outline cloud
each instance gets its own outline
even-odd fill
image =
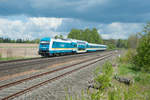
[[[92,28],[96,27],[102,36],[102,37],[106,39],[111,38],[117,39],[120,38],[126,38],[131,34],[133,34],[141,31],[143,27],[145,22],[150,21],[150,6],[149,8],[150,1],[146,0],[22,0],[24,1],[16,0],[0,0],[0,37],[10,37],[14,39],[20,38],[29,39],[41,38],[42,37],[49,36],[53,37],[57,34],[63,34],[65,37],[69,33],[72,28],[83,29],[88,28],[92,29]]]
[[[9,37],[15,39],[19,38],[28,39],[33,39],[37,38],[48,37],[48,36],[53,37],[56,35],[61,34],[67,37],[68,34],[72,28],[82,29],[91,28],[89,29],[96,28],[97,28],[101,36],[105,39],[109,39],[111,38],[116,39],[120,38],[125,39],[132,34],[136,34],[134,33],[139,32],[143,29],[144,24],[142,23],[123,23],[119,22],[105,23],[106,24],[102,23],[89,22],[77,19],[63,18],[56,18],[38,17],[29,17],[21,16],[16,17],[12,16],[14,17],[2,18],[0,18],[0,37]]]
[[[112,38],[113,39],[120,39],[118,38],[126,39],[132,34],[134,34],[138,32],[141,32],[145,24],[143,23],[127,23],[113,22],[114,23],[106,24],[101,24],[99,27],[99,32],[101,33],[103,34],[101,34],[103,38],[108,39]]]
[[[30,3],[33,8],[40,9],[46,9],[48,8],[53,9],[62,8],[73,7],[70,9],[75,9],[79,7],[79,8],[83,7],[84,8],[88,8],[92,7],[96,5],[103,4],[107,1],[110,1],[108,0],[60,0],[62,1],[58,0],[43,0],[41,3],[41,0],[29,0]]]
[[[0,29],[0,36],[4,35],[3,34],[3,33]]]
[[[7,37],[15,39],[19,38],[26,39],[32,39],[39,38],[47,36],[53,36],[57,34],[56,30],[62,23],[63,19],[61,18],[38,18],[32,17],[34,18],[28,17],[30,18],[26,18],[26,21],[22,20],[10,20],[6,18],[0,18],[0,23],[1,21],[0,28],[0,36],[5,37]]]
[[[126,39],[128,37],[124,34],[120,34],[118,32],[117,34],[111,33],[109,34],[101,34],[102,38],[105,39]]]
[[[29,18],[29,22],[30,22],[39,27],[41,27],[47,29],[52,28],[50,29],[55,29],[55,30],[62,24],[62,20],[64,19],[60,18],[37,18],[33,17],[35,18]]]
[[[149,8],[150,1],[148,0],[22,0],[24,1],[16,0],[0,0],[0,16],[9,16],[20,15],[24,15],[32,17],[53,17],[66,18],[79,19],[87,21],[103,23],[119,22],[134,23],[143,23],[149,21],[150,21],[150,15],[149,10],[150,12],[150,6]]]

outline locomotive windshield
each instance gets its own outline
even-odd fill
[[[48,45],[50,43],[47,41],[41,41],[40,44],[43,45]]]

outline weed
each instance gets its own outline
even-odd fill
[[[118,88],[115,88],[109,91],[108,92],[108,100],[121,100],[122,99],[121,94],[121,90],[118,86]]]
[[[95,83],[96,87],[99,87],[100,84],[100,89],[102,90],[110,86],[110,83],[112,79],[113,70],[112,65],[110,62],[106,62],[102,67],[102,73],[98,75],[97,74],[95,78],[96,84]],[[94,71],[97,72],[99,71]],[[97,68],[96,70],[98,70]]]

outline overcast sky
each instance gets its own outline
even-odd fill
[[[120,38],[124,39],[131,35],[141,31],[143,28],[144,24],[150,21],[150,1],[148,0],[0,0],[0,37],[9,37],[15,39],[19,38],[28,39],[32,39],[39,38],[47,36],[53,37],[57,34],[61,34],[65,36],[67,35],[69,31],[73,28],[83,29],[88,28],[92,28],[96,27],[103,38],[107,39],[111,38],[116,39]]]

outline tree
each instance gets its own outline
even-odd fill
[[[137,34],[129,36],[127,43],[129,49],[130,48],[136,49],[136,48],[138,44],[138,35]]]
[[[58,39],[64,39],[63,35],[57,35],[53,38]]]
[[[70,33],[68,34],[68,38],[76,39],[80,40],[82,38],[81,35],[81,30],[76,29],[72,29]]]
[[[60,34],[59,38],[62,39],[64,39],[62,34],[61,36]]]
[[[143,34],[139,40],[138,46],[136,50],[137,52],[136,56],[134,58],[134,63],[136,67],[135,68],[135,69],[140,70],[142,70],[150,72],[150,23],[148,23],[144,28],[144,32],[143,30],[144,36]]]
[[[102,37],[100,36],[96,28],[93,28],[91,32],[92,33],[91,36],[93,41],[92,42],[92,43],[96,43],[100,44],[103,43]]]
[[[40,41],[40,39],[35,39],[34,41],[35,43],[39,43]]]
[[[118,39],[116,45],[116,47],[121,48],[127,48],[127,40]]]
[[[116,44],[117,40],[113,39],[106,39],[108,40],[103,40],[104,44],[108,46],[106,47],[109,49],[115,49],[116,48]]]
[[[86,41],[90,43],[92,43],[93,39],[92,41],[92,34],[90,30],[91,29],[86,28],[88,29],[83,30],[82,33],[82,37],[81,35],[82,40]]]
[[[57,35],[53,38],[58,39],[58,35]]]
[[[73,29],[71,31],[68,35],[68,38],[77,39],[78,40],[82,40],[86,41],[90,43],[95,43],[99,44],[103,43],[103,41],[101,37],[96,28],[94,28],[91,30],[87,28],[85,30]]]
[[[3,43],[3,38],[0,37],[0,43]]]
[[[17,38],[16,43],[22,43],[23,40],[22,39],[18,39]]]

